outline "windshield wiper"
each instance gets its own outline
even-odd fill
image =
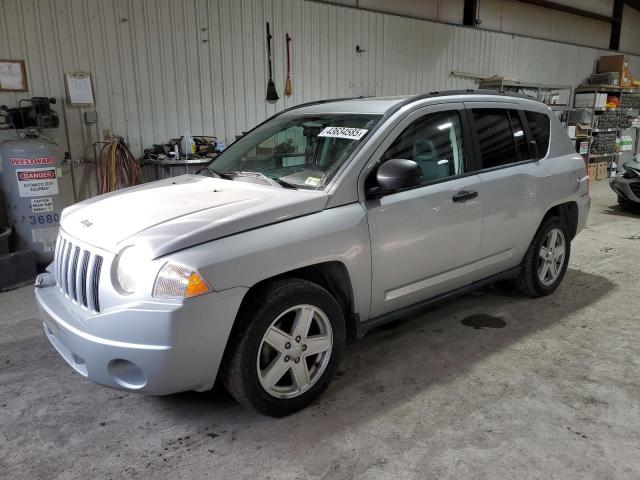
[[[285,181],[279,178],[273,177],[267,177],[275,181],[279,184],[285,188],[292,189],[298,189],[298,187],[291,183]]]
[[[221,173],[216,171],[211,168],[207,167],[203,167],[195,173],[197,174],[201,174],[212,177],[216,178],[220,178],[224,179],[233,180],[235,176],[235,172],[227,173]]]
[[[203,167],[196,172],[197,175],[203,175],[211,177],[215,177],[220,178],[219,174],[213,170],[207,167]]]
[[[227,179],[233,179],[237,177],[253,177],[262,179],[269,180],[278,184],[284,188],[293,189],[299,189],[296,186],[277,177],[273,177],[265,175],[261,172],[253,171],[232,171],[218,174],[223,178]]]

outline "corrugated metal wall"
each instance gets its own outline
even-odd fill
[[[44,95],[64,98],[63,71],[86,70],[93,74],[99,125],[90,131],[83,122],[83,109],[65,106],[72,158],[90,157],[91,145],[105,129],[127,137],[135,154],[141,154],[143,148],[179,136],[186,128],[194,134],[213,134],[230,141],[271,114],[295,104],[316,99],[341,96],[403,94],[451,88],[472,88],[473,81],[450,76],[452,69],[481,74],[501,74],[539,82],[576,84],[591,73],[601,50],[443,24],[303,0],[0,0],[0,58],[26,59],[30,89],[29,94],[0,94],[0,104],[15,106],[19,98]],[[265,101],[267,79],[265,22],[270,20],[274,39],[274,73],[281,99],[273,105]],[[293,95],[289,98],[282,96],[285,75],[284,32],[292,34],[292,61]],[[79,179],[81,197],[93,191],[90,173]],[[632,57],[632,73],[640,77],[640,57]],[[66,143],[63,127],[56,134],[64,147]],[[367,52],[356,55],[355,46],[360,45]]]

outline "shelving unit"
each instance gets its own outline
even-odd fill
[[[503,77],[493,77],[479,81],[479,88],[508,92],[520,93],[529,97],[545,103],[553,110],[561,111],[570,109],[573,96],[573,87],[569,85],[561,85],[547,84],[506,79]],[[554,104],[553,99],[558,99]]]
[[[575,89],[574,94],[574,105],[579,105],[576,96],[583,93],[594,94],[594,101],[592,106],[577,107],[572,110],[590,110],[591,120],[589,124],[577,123],[583,131],[589,135],[573,138],[588,140],[587,152],[583,155],[591,170],[598,173],[594,179],[599,180],[608,176],[606,172],[610,171],[612,162],[615,162],[619,170],[624,163],[631,159],[638,149],[637,128],[633,126],[625,127],[616,126],[612,127],[598,127],[599,119],[604,118],[603,114],[615,112],[624,117],[629,117],[630,121],[640,115],[640,110],[636,108],[624,108],[623,103],[624,95],[640,93],[636,90],[605,86],[582,86]],[[612,150],[604,152],[593,152],[594,144],[601,134],[615,134]],[[618,97],[621,107],[616,108],[596,107],[597,99],[597,94],[604,94]],[[617,151],[617,140],[623,136],[629,136],[632,140],[632,150],[622,151]]]

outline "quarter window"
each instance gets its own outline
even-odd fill
[[[461,122],[458,111],[453,110],[425,115],[412,123],[398,136],[383,156],[383,162],[392,158],[398,158],[414,160],[421,167],[424,182],[426,182],[461,174],[465,171],[464,166],[465,160]]]
[[[542,113],[526,111],[526,115],[531,133],[533,138],[537,144],[539,153],[541,157],[545,156],[547,152],[549,144],[550,126],[550,121],[548,116]]]

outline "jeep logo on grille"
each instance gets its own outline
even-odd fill
[[[94,224],[93,223],[87,219],[85,219],[80,222],[80,223],[83,227],[87,228]]]

